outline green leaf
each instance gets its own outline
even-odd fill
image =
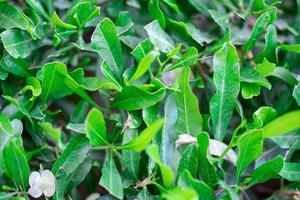
[[[284,149],[291,149],[296,150],[300,149],[300,129],[298,129],[283,135],[279,135],[269,138],[273,141],[281,148]]]
[[[34,77],[30,77],[26,79],[26,85],[22,90],[23,94],[24,93],[29,90],[32,92],[32,96],[34,97],[38,97],[41,93],[41,85],[38,79]],[[32,97],[31,100],[33,100]]]
[[[248,187],[250,187],[254,185],[259,183],[263,183],[272,178],[278,175],[281,170],[283,166],[283,158],[280,156],[278,156],[272,160],[268,161],[264,163],[260,166],[254,170],[252,174],[249,182],[247,186]]]
[[[141,42],[134,48],[130,54],[134,56],[137,61],[140,62],[142,58],[143,58],[151,51],[152,47],[152,45],[149,38],[146,39]]]
[[[45,134],[49,136],[54,142],[58,144],[59,143],[61,143],[61,132],[60,128],[54,128],[52,124],[48,122],[39,122],[38,125],[44,130]]]
[[[197,148],[195,144],[189,144],[184,150],[182,154],[178,165],[177,172],[177,176],[181,175],[184,172],[182,171],[188,170],[191,175],[195,177],[196,176],[197,176],[198,167],[197,154]]]
[[[173,181],[174,177],[174,175],[171,169],[167,166],[162,163],[161,160],[159,152],[159,147],[155,144],[151,144],[146,148],[146,152],[151,159],[159,166],[162,176],[162,178],[164,186],[169,187],[170,187]]]
[[[165,118],[165,122],[162,130],[161,143],[160,147],[161,151],[161,155],[162,163],[163,163],[169,167],[172,168],[173,164],[173,160],[174,142],[176,128],[176,124],[178,117],[178,111],[176,106],[176,102],[174,93],[171,93],[166,100],[164,108]]]
[[[6,144],[3,151],[2,160],[5,166],[5,171],[17,188],[22,188],[25,192],[27,189],[29,180],[30,168],[25,156],[24,150],[19,147],[14,141],[10,141],[10,142]]]
[[[240,85],[240,69],[238,56],[235,47],[230,43],[226,42],[223,46],[219,51],[215,53],[213,60],[214,66],[214,75],[213,77],[216,88],[216,92],[210,101],[210,109],[211,117],[213,125],[213,132],[216,139],[221,140],[225,137],[227,128],[230,122],[235,103],[239,93]]]
[[[191,189],[192,188],[187,188],[176,186],[176,187],[169,189],[161,191],[161,197],[162,199],[171,200],[180,200],[184,199],[193,200],[198,200],[198,196],[195,190]]]
[[[236,168],[236,181],[238,181],[241,174],[249,165],[250,164],[261,155],[263,146],[263,131],[254,129],[256,130],[252,130],[247,133],[243,134],[239,139],[238,143],[239,153]]]
[[[106,125],[102,113],[99,109],[95,108],[92,108],[88,114],[85,120],[85,129],[87,136],[89,139],[91,145],[94,146],[101,146],[110,144],[108,142],[108,140],[106,130]]]
[[[116,23],[118,35],[121,35],[126,33],[131,29],[134,24],[132,21],[130,14],[128,11],[121,11],[119,14],[118,19],[117,17]]]
[[[122,154],[124,161],[124,165],[127,170],[132,178],[132,179],[136,181],[138,180],[138,176],[140,163],[140,154],[139,152],[135,152],[130,150],[124,150],[126,149],[122,150]],[[125,144],[137,138],[138,136],[138,131],[135,129],[131,129],[127,128],[124,132],[122,143],[123,144]]]
[[[26,3],[38,13],[46,19],[50,20],[49,14],[46,11],[43,5],[43,1],[33,0],[26,0]],[[48,6],[47,7],[49,12],[52,13],[53,7],[53,2],[49,1],[51,2],[48,2]]]
[[[43,102],[45,102],[49,99],[54,99],[59,98],[62,96],[70,94],[71,92],[65,88],[63,83],[64,75],[62,75],[67,73],[67,70],[64,64],[59,62],[51,62],[53,63],[48,63],[44,65],[43,71],[42,88],[41,98],[43,99]],[[57,73],[57,71],[60,71],[64,73]]]
[[[65,29],[71,30],[73,29],[77,29],[77,27],[71,24],[66,23],[61,20],[58,16],[56,12],[53,12],[52,16],[51,17],[51,22],[58,27]]]
[[[123,190],[122,181],[121,177],[115,165],[111,152],[110,151],[106,157],[106,160],[104,165],[101,171],[102,175],[100,179],[100,180],[99,184],[105,188],[110,194],[119,199],[123,199],[124,193],[123,195]]]
[[[140,88],[136,86],[127,86],[122,89],[122,91],[115,96],[115,99],[112,105],[112,108],[115,108],[129,110],[137,110],[148,107],[154,105],[159,102],[165,97],[166,89],[163,87],[158,88],[156,91],[150,92],[146,90]]]
[[[161,28],[158,21],[156,20],[148,24],[144,27],[146,30],[149,36],[151,42],[154,46],[159,48],[163,53],[167,53],[170,52],[175,49],[175,44],[171,37]]]
[[[164,123],[164,119],[161,119],[157,120],[152,124],[141,132],[139,136],[131,141],[127,143],[117,147],[117,149],[128,149],[133,150],[139,152],[145,149],[147,146],[159,131],[161,130]]]
[[[11,30],[7,30],[1,33],[1,38],[5,49],[9,54],[15,58],[25,58],[29,56],[32,52],[34,50],[38,48],[39,47],[38,42],[39,41],[34,41],[31,36],[27,32],[17,29],[13,29]]]
[[[298,111],[292,111],[281,116],[275,119],[266,125],[262,128],[263,136],[263,138],[267,138],[279,135],[288,133],[296,129],[300,128],[300,110],[296,110]]]
[[[287,180],[292,181],[299,182],[300,180],[300,164],[298,163],[284,162],[284,164],[282,170],[280,172],[280,176]]]
[[[283,67],[276,67],[274,71],[273,71],[271,75],[280,79],[289,84],[293,86],[297,84],[298,82],[293,73],[292,73],[287,69]]]
[[[255,84],[266,88],[270,90],[271,89],[271,85],[268,80],[252,69],[248,67],[242,67],[240,71],[240,81],[243,82]]]
[[[92,2],[84,1],[82,2],[78,2],[72,9],[68,17],[68,21],[72,24],[74,24],[78,26],[79,27],[84,27],[86,24],[88,22],[94,18],[100,15],[100,7],[95,6]]]
[[[166,69],[165,71],[170,71],[177,68],[183,67],[187,67],[192,65],[196,62],[198,54],[198,52],[196,48],[192,47],[190,47],[174,64]]]
[[[180,133],[184,133],[189,134],[196,136],[202,129],[202,121],[203,123],[202,117],[200,113],[198,102],[196,97],[193,93],[189,86],[190,69],[187,67],[182,70],[177,80],[177,83],[179,87],[180,92],[176,92],[175,95],[178,111],[178,120],[176,124],[176,128]]]
[[[30,23],[28,18],[27,18],[25,14],[15,7],[5,2],[0,2],[0,11],[1,9],[0,16],[0,27],[5,29],[7,30],[15,28],[18,28],[24,30],[29,30],[30,27]]]
[[[300,106],[300,82],[298,82],[298,84],[294,87],[293,92],[293,96],[295,99],[298,105]]]
[[[194,178],[188,170],[184,170],[180,175],[177,182],[178,185],[184,187],[189,188],[193,188],[198,194],[199,200],[213,200],[215,199],[215,195],[213,190],[207,185],[204,182]]]
[[[157,19],[157,20],[162,28],[165,29],[166,25],[166,20],[164,14],[160,8],[160,0],[150,0],[148,4],[149,13],[156,19]]]
[[[87,154],[89,153],[90,147],[88,139],[84,136],[84,135],[81,134],[74,136],[69,142],[66,148],[56,161],[54,163],[51,170],[55,177],[56,186],[56,190],[53,199],[58,200],[62,199],[64,198],[64,194],[68,183],[68,179],[71,174],[75,171],[86,158]]]
[[[247,129],[261,128],[264,125],[268,123],[274,119],[275,119],[277,115],[277,111],[274,108],[266,106],[263,106],[258,109],[258,110],[254,112],[253,117],[253,121],[250,123],[245,125]]]
[[[255,44],[259,39],[260,37],[265,31],[268,25],[272,23],[275,17],[275,15],[274,17],[276,9],[274,6],[273,9],[271,9],[262,14],[256,21],[253,28],[248,40],[247,41],[243,49],[243,55],[245,55],[248,51],[252,49]]]
[[[221,11],[215,10],[208,10],[209,13],[212,17],[215,22],[221,27],[223,31],[227,31],[225,30],[229,27],[228,23],[230,16],[228,14],[220,12]]]
[[[151,51],[141,59],[134,74],[132,76],[128,81],[128,83],[130,83],[136,80],[141,77],[144,73],[146,73],[151,66],[151,65],[159,54],[159,53],[155,51]]]
[[[275,64],[271,63],[265,58],[264,58],[262,63],[256,65],[256,70],[261,76],[265,77],[270,75],[275,70],[276,66]]]
[[[100,55],[103,60],[107,63],[114,73],[115,76],[119,78],[121,73],[124,69],[123,65],[122,54],[121,45],[116,28],[114,24],[110,19],[106,18],[104,18],[97,26],[92,36],[91,40],[93,49]]]
[[[27,78],[31,76],[31,73],[29,69],[30,66],[29,65],[25,60],[21,59],[16,59],[8,54],[9,53],[4,53],[2,58],[0,62],[1,67],[6,71],[12,74],[20,77]]]
[[[216,170],[214,166],[213,166],[208,158],[209,137],[206,132],[202,132],[198,135],[197,139],[198,143],[198,163],[199,173],[203,181],[210,186],[213,187],[217,184],[218,181],[217,176]]]

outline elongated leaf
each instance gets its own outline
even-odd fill
[[[89,142],[85,135],[80,134],[75,136],[69,141],[69,142],[65,150],[55,162],[53,165],[51,170],[55,177],[56,187],[55,195],[54,195],[53,199],[58,200],[63,199],[64,194],[68,183],[68,178],[78,167],[81,163],[85,160],[90,148]]]
[[[283,115],[275,119],[266,125],[262,128],[263,136],[263,138],[267,138],[279,135],[288,133],[296,129],[300,128],[300,110],[296,110],[298,111],[293,111]]]
[[[102,173],[102,175],[99,184],[105,188],[110,194],[118,198],[119,199],[123,199],[124,194],[123,193],[123,189],[121,177],[115,165],[112,155],[111,151],[107,156],[105,163],[101,171]]]
[[[126,168],[129,173],[133,178],[136,182],[138,179],[138,175],[140,163],[140,153],[129,150],[122,150],[122,154],[124,159],[124,164]],[[122,144],[125,144],[137,138],[138,136],[138,131],[135,129],[126,129],[124,132],[124,134]]]
[[[172,182],[174,178],[174,175],[171,169],[162,163],[161,160],[159,152],[159,147],[155,144],[151,144],[146,148],[146,152],[151,159],[159,166],[162,176],[162,178],[164,186],[168,187],[171,186]]]
[[[24,190],[26,190],[28,186],[29,176],[30,170],[29,165],[26,159],[24,151],[14,142],[10,141],[5,147],[3,151],[2,160],[5,166],[5,171],[7,174],[11,179],[17,188],[21,187]]]
[[[135,72],[132,76],[128,81],[129,83],[134,81],[136,80],[144,74],[151,66],[151,65],[157,56],[159,55],[158,52],[154,51],[150,51],[145,57],[143,57],[139,63]]]
[[[157,120],[147,128],[143,130],[139,136],[133,140],[128,143],[121,145],[123,146],[116,147],[119,149],[128,149],[133,150],[139,152],[145,149],[146,147],[151,141],[154,137],[161,129],[164,123],[164,119],[160,119],[158,120]]]
[[[263,135],[261,130],[253,130],[248,133],[242,135],[239,140],[238,143],[239,153],[236,168],[236,180],[238,181],[241,174],[252,162],[253,161],[259,157],[262,152],[263,142],[262,137],[263,139]]]
[[[184,172],[182,171],[188,170],[191,175],[195,177],[196,176],[197,176],[198,167],[197,148],[195,144],[191,144],[187,146],[183,152],[180,159],[177,171],[177,176],[178,176]]]
[[[154,21],[148,24],[144,27],[146,30],[149,36],[151,43],[155,46],[159,48],[162,52],[166,53],[171,52],[174,48],[175,50],[175,44],[174,42],[169,35],[165,32],[163,30],[160,26],[157,20]]]
[[[275,159],[268,161],[257,168],[254,171],[251,176],[250,181],[248,184],[248,187],[252,187],[251,186],[256,184],[265,182],[270,179],[278,175],[281,170],[283,166],[283,159],[281,156],[277,156]]]
[[[194,64],[197,59],[198,53],[197,49],[193,47],[191,47],[170,67],[166,69],[166,71],[170,71],[177,68],[182,67],[190,66]]]
[[[120,74],[123,70],[122,52],[121,48],[121,44],[118,37],[117,31],[115,26],[111,20],[107,18],[105,18],[98,24],[93,34],[91,39],[92,43],[92,47],[94,48],[104,61],[108,62],[107,63],[111,68],[116,76],[119,77]]]
[[[177,80],[179,87],[180,92],[176,92],[175,94],[178,111],[178,120],[176,124],[176,129],[181,133],[179,134],[184,133],[193,135],[195,136],[199,134],[202,129],[202,122],[203,122],[201,114],[200,114],[198,102],[196,97],[193,93],[189,86],[190,69],[188,68],[184,68],[179,76]],[[192,119],[194,120],[189,120]]]
[[[153,92],[150,92],[142,89],[136,86],[126,86],[128,87],[124,87],[122,91],[115,96],[115,99],[113,104],[112,105],[113,108],[116,108],[128,110],[138,110],[144,108],[149,107],[155,104],[163,99],[167,90],[163,87],[162,87]]]
[[[213,131],[215,138],[219,140],[223,140],[224,136],[226,135],[226,131],[231,119],[233,109],[239,92],[240,84],[240,70],[238,56],[235,47],[230,43],[225,43],[223,47],[214,55],[213,63],[214,67],[214,77],[213,77],[216,88],[216,93],[212,98],[210,102],[210,110],[213,126]]]
[[[148,8],[151,15],[156,19],[157,19],[157,20],[162,28],[165,29],[166,25],[166,20],[164,14],[160,8],[160,0],[150,0],[148,4]]]
[[[170,94],[166,101],[164,109],[165,115],[165,122],[162,130],[161,143],[160,147],[161,151],[161,155],[162,163],[163,163],[169,167],[172,168],[173,164],[173,158],[174,144],[175,132],[176,124],[178,116],[178,111],[176,105],[176,101],[174,95],[175,94]]]
[[[200,181],[194,178],[188,170],[186,170],[181,173],[177,182],[179,186],[190,188],[193,188],[198,194],[199,200],[214,200],[215,198],[214,191],[207,185],[202,181]]]
[[[85,121],[85,128],[88,139],[89,138],[91,146],[101,146],[110,144],[108,142],[108,140],[106,130],[106,125],[101,111],[96,108],[93,108],[88,114]]]
[[[198,143],[198,163],[199,171],[200,175],[205,183],[212,187],[214,187],[217,183],[217,175],[216,170],[212,164],[210,162],[208,158],[208,157],[209,137],[207,133],[203,132],[202,132],[198,135],[197,139]]]

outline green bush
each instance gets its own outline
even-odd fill
[[[124,0],[27,0],[23,1],[1,0],[0,5],[0,95],[0,200],[41,198],[58,200],[69,199],[138,199],[142,200],[161,199],[173,200],[256,199],[299,199],[300,168],[298,151],[300,147],[300,84],[299,80],[300,46],[300,1],[290,0],[280,2],[276,0]]]

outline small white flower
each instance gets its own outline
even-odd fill
[[[52,172],[48,170],[45,170],[40,173],[41,172],[34,171],[30,174],[29,181],[30,188],[28,191],[31,196],[35,198],[39,198],[43,193],[46,197],[50,197],[54,195],[55,191],[55,178]]]

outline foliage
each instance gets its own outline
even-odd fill
[[[141,199],[193,200],[236,199],[299,199],[300,168],[298,151],[300,147],[300,56],[300,1],[254,0],[120,0],[116,1],[104,0],[28,0],[22,1],[0,0],[0,187],[0,199],[22,200],[31,198],[30,193],[38,196],[55,193],[50,199]],[[47,186],[37,180],[47,181],[47,177],[52,177]],[[38,178],[41,173],[47,171],[47,176]],[[41,192],[32,190],[38,187]]]

